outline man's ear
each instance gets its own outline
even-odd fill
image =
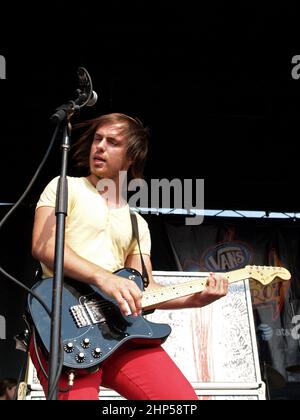
[[[129,170],[131,167],[133,165],[134,161],[133,159],[127,159],[128,166],[127,170]]]

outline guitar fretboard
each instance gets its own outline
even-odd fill
[[[198,279],[187,282],[159,288],[144,292],[142,300],[142,308],[148,308],[159,305],[161,303],[180,297],[186,296],[195,293],[203,291],[206,287],[207,278],[201,278],[203,279],[196,278]]]
[[[209,274],[207,272],[207,277],[200,278],[198,277],[190,281],[178,284],[163,287],[144,292],[142,300],[142,307],[145,309],[149,309],[155,307],[164,302],[177,298],[190,295],[191,294],[201,292],[206,289],[207,278]],[[229,283],[233,283],[251,277],[252,272],[243,268],[229,272],[225,273],[221,273],[224,277],[228,279]],[[264,274],[265,276],[265,272],[262,272],[262,278]]]

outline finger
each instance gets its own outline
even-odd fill
[[[224,296],[227,294],[228,288],[228,283],[226,279],[221,278],[218,282],[217,280],[217,289],[216,289],[219,295]]]
[[[217,283],[215,278],[213,274],[209,274],[211,275],[209,276],[207,281],[207,285],[209,289],[214,289],[216,287],[216,283]]]
[[[225,292],[225,283],[223,278],[219,278],[218,280],[217,278],[217,284],[218,288],[217,286],[218,291],[220,294],[224,294]]]
[[[143,295],[142,291],[141,290],[134,281],[130,280],[129,279],[127,286],[128,291],[129,291],[133,298],[135,302],[136,307],[139,313],[142,309],[142,303],[141,303]]]
[[[130,293],[134,301],[136,308],[137,313],[140,314],[142,311],[142,299],[143,295],[141,291],[137,286],[135,289],[129,289],[129,293]]]
[[[121,279],[118,276],[115,292],[115,297],[123,314],[127,315],[132,314],[136,314],[141,312],[141,304],[142,292],[138,287],[135,282],[125,279]]]
[[[138,314],[138,309],[137,305],[138,305],[136,300],[134,298],[129,289],[127,289],[122,292],[123,297],[127,303],[129,307],[131,314],[136,315]]]
[[[227,279],[224,279],[223,284],[223,290],[226,295],[228,292],[228,290],[229,284]]]
[[[218,274],[220,275],[216,275],[216,277],[218,281],[219,285],[220,284],[222,292],[223,291],[227,291],[228,287],[228,279],[224,276],[226,275],[222,275]]]
[[[131,314],[131,311],[129,306],[125,298],[119,292],[118,296],[115,297],[115,299],[117,302],[121,311],[124,316],[127,316]]]
[[[218,293],[222,294],[226,294],[227,292],[227,288],[228,282],[226,278],[222,275],[218,274],[215,274],[214,277],[216,280],[216,289]]]

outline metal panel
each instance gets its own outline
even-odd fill
[[[175,361],[190,382],[199,390],[203,389],[244,390],[248,389],[257,390],[262,388],[262,384],[250,292],[248,280],[244,280],[230,284],[227,296],[205,307],[180,310],[158,310],[147,317],[152,321],[168,323],[172,328],[172,333],[163,345],[165,349]],[[164,272],[154,271],[154,278],[159,284],[167,285],[185,282],[197,278],[207,277],[208,273],[200,272]]]

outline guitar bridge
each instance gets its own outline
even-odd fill
[[[70,307],[71,316],[72,315],[76,325],[79,328],[91,325],[91,322],[86,313],[85,308],[81,305],[77,305]]]

